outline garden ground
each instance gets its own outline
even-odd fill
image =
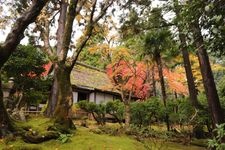
[[[119,135],[115,136],[111,135],[93,132],[96,126],[93,122],[90,122],[89,129],[78,125],[80,123],[75,122],[77,129],[72,135],[66,143],[62,143],[62,141],[58,140],[53,140],[41,143],[42,144],[31,144],[23,142],[21,138],[17,138],[12,141],[7,141],[7,139],[0,141],[0,149],[11,150],[138,150],[143,150],[148,149],[159,150],[203,150],[204,148],[193,146],[183,145],[178,143],[168,142],[164,140],[154,139],[149,139],[141,142],[132,137],[125,135]],[[32,119],[25,123],[18,123],[22,126],[28,126],[34,131],[40,132],[46,129],[51,122],[49,119],[41,117],[37,117]]]

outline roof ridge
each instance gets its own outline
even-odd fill
[[[79,65],[86,67],[91,69],[96,70],[100,72],[106,73],[106,71],[96,67],[89,65],[79,61],[77,61],[76,64]]]

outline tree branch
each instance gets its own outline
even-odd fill
[[[37,17],[40,13],[43,8],[48,1],[49,0],[33,0],[32,3],[31,7],[20,16],[20,18],[18,18],[12,28],[5,41],[0,47],[0,68],[2,67],[4,63],[8,60],[9,57],[23,38],[24,36],[24,32],[28,25],[35,21]]]
[[[46,12],[43,13],[45,13],[44,16],[43,20],[38,21],[40,20],[37,21],[39,22],[43,22],[44,24],[44,26],[40,25],[37,25],[37,29],[38,27],[41,32],[41,37],[44,43],[44,47],[41,49],[44,49],[45,53],[48,53],[46,54],[50,57],[48,58],[52,58],[54,55],[54,53],[52,47],[50,45],[50,39],[49,41],[50,33],[50,25],[51,21],[48,20],[49,16],[47,13],[47,9]]]
[[[63,46],[63,42],[65,30],[66,19],[67,5],[68,5],[65,0],[61,0],[60,11],[60,15],[58,21],[57,37],[57,49],[56,47],[57,51],[56,49],[57,56],[61,56],[61,57],[63,56],[59,54],[62,52]],[[63,59],[61,58],[57,58],[61,60]]]
[[[70,67],[72,69],[76,62],[80,53],[86,44],[87,42],[90,38],[92,34],[93,28],[94,30],[94,25],[105,15],[108,8],[112,5],[114,1],[112,0],[107,0],[104,4],[101,9],[101,11],[98,16],[97,15],[94,19],[94,13],[96,8],[97,0],[95,0],[92,4],[92,10],[91,10],[89,22],[86,27],[86,31],[85,36],[81,42],[81,43],[74,52],[72,58],[72,63]]]
[[[78,4],[78,0],[71,0],[71,3],[69,5],[69,9],[67,14],[66,25],[65,31],[63,39],[62,56],[63,57],[62,60],[64,63],[66,60],[69,49],[70,42],[73,29],[73,24],[75,17],[76,16],[78,12],[76,10],[78,9],[76,9]]]
[[[108,0],[103,4],[105,4],[102,8],[100,13],[99,14],[93,21],[94,24],[98,22],[106,13],[107,9],[112,5],[114,1],[112,0]]]

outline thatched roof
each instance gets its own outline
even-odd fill
[[[114,87],[109,78],[105,72],[105,71],[99,69],[79,62],[77,62],[71,73],[71,84],[76,87],[79,88],[90,90],[99,90],[105,92],[109,92],[118,93],[114,88]]]

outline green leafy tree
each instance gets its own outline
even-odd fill
[[[163,105],[158,98],[151,98],[146,101],[142,102],[141,101],[137,102],[133,102],[131,105],[131,123],[139,127],[147,126],[152,125],[150,124],[158,119],[164,118],[161,120],[165,119],[165,114],[163,118],[162,116],[161,118],[160,111],[162,111]]]
[[[156,62],[158,71],[161,88],[162,97],[165,108],[166,106],[166,101],[167,97],[165,83],[163,72],[162,53],[163,51],[168,50],[171,46],[172,41],[171,40],[171,34],[168,28],[156,28],[158,29],[151,30],[146,34],[145,41],[145,46],[143,50],[143,53],[148,56],[149,56]],[[165,21],[162,16],[161,11],[161,9],[153,9],[152,11],[152,15],[149,16],[149,22],[151,19],[152,23],[148,25],[151,26],[156,26],[160,27],[161,25],[165,23]],[[166,121],[167,123],[167,129],[169,130],[169,120],[168,116]]]
[[[192,71],[191,63],[190,61],[188,47],[187,42],[187,38],[186,35],[188,34],[184,32],[187,30],[184,25],[184,15],[183,17],[181,13],[182,11],[182,6],[180,5],[178,0],[173,0],[173,7],[175,14],[176,12],[176,17],[174,21],[176,26],[177,26],[178,30],[178,34],[180,41],[180,51],[181,49],[183,59],[186,76],[187,80],[189,93],[190,99],[191,102],[194,107],[199,108],[200,108],[200,105],[197,99],[197,90],[196,88],[194,79]]]
[[[13,25],[11,30],[7,36],[5,41],[0,46],[0,71],[4,64],[9,58],[12,53],[13,53],[20,42],[24,36],[24,32],[28,25],[35,21],[40,12],[43,8],[47,2],[47,0],[33,0],[31,6],[24,12],[20,15]],[[3,99],[3,93],[1,87],[2,87],[1,78],[0,81],[0,128],[6,131],[5,132],[16,130],[15,129],[12,124],[4,106]],[[2,132],[1,134],[0,132],[0,137],[3,136]]]
[[[78,59],[78,60],[83,62],[87,64],[104,70],[108,64],[110,64],[112,60],[113,51],[114,49],[110,47],[112,46],[114,42],[116,37],[115,35],[110,35],[110,29],[113,29],[113,27],[109,27],[109,24],[107,23],[103,24],[100,24],[96,25],[93,32],[94,32],[93,36],[92,37],[87,43],[85,47],[82,51]]]
[[[219,124],[224,123],[224,119],[223,110],[222,110],[214,79],[212,71],[210,64],[209,57],[207,51],[206,41],[201,31],[202,27],[201,25],[202,21],[201,18],[205,16],[202,14],[205,7],[208,6],[207,3],[209,1],[195,1],[189,0],[187,4],[186,15],[186,20],[188,21],[188,25],[193,35],[193,44],[195,48],[197,53],[201,71],[205,91],[208,102],[209,108],[211,115],[214,128],[216,124]],[[197,11],[192,11],[195,10]]]
[[[11,56],[7,62],[3,65],[2,71],[5,72],[5,73],[8,78],[13,77],[14,81],[14,87],[16,90],[17,95],[24,95],[16,97],[17,104],[16,105],[17,108],[20,108],[22,103],[25,104],[30,103],[37,104],[38,100],[44,100],[47,96],[49,89],[50,84],[50,80],[48,79],[44,79],[43,74],[46,71],[44,67],[48,62],[45,55],[39,50],[36,48],[30,45],[20,45],[17,49]]]
[[[64,126],[64,124],[66,128],[73,128],[74,126],[71,119],[69,115],[70,108],[72,107],[72,88],[70,80],[70,74],[77,60],[79,55],[93,34],[94,29],[97,25],[101,19],[103,19],[106,14],[109,7],[116,1],[110,0],[103,1],[95,0],[86,1],[84,0],[72,0],[70,1],[64,0],[59,1],[51,1],[47,7],[43,10],[36,23],[35,31],[41,31],[41,39],[45,45],[42,48],[48,55],[53,64],[54,73],[53,78],[53,82],[50,96],[45,114],[50,117],[53,117],[57,125],[58,124]],[[57,35],[53,37],[51,32],[53,28],[57,28],[57,31],[53,34]],[[56,26],[56,21],[55,14],[59,14],[58,20],[58,24]],[[51,39],[55,40],[55,44],[51,44]],[[39,42],[36,37],[36,41],[34,42]],[[73,53],[69,56],[70,51]]]
[[[224,28],[225,11],[223,6],[225,5],[224,1],[222,0],[212,1],[208,0],[204,3],[206,4],[201,7],[202,15],[202,20],[201,24],[203,28],[209,31],[206,40],[207,44],[207,48],[210,53],[218,57],[220,57],[224,56],[225,52],[224,53],[225,43],[224,39],[225,37],[225,26]]]

